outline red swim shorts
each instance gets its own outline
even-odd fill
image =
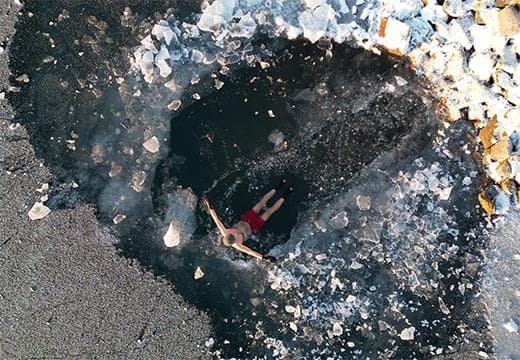
[[[265,222],[253,209],[250,209],[242,214],[239,219],[249,224],[254,234],[257,234],[263,226]]]

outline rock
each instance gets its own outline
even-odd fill
[[[490,151],[490,155],[493,160],[499,161],[503,161],[508,159],[509,157],[510,145],[509,138],[507,137],[503,137],[502,139],[492,146],[491,145]]]
[[[396,19],[383,17],[380,22],[379,27],[379,32],[380,44],[384,47],[391,53],[398,55],[403,55],[407,52],[411,36],[410,27],[406,24]]]
[[[446,13],[450,16],[457,18],[463,16],[465,12],[463,6],[462,0],[446,0],[445,2],[444,0],[443,8]]]
[[[40,202],[35,202],[31,209],[29,210],[28,215],[31,220],[37,220],[45,218],[51,211],[51,210]]]
[[[158,152],[160,148],[160,144],[159,141],[156,136],[154,136],[152,137],[144,143],[143,144],[143,148],[144,146],[145,150],[153,154],[157,153]]]
[[[489,216],[493,215],[494,211],[494,207],[492,203],[488,200],[487,199],[484,193],[480,192],[478,196],[478,199],[481,206],[487,215]]]
[[[490,52],[485,52],[487,53],[474,52],[470,59],[469,63],[469,67],[472,72],[479,80],[483,81],[487,81],[490,79],[494,69],[495,61]]]
[[[519,29],[520,25],[520,17],[517,10],[512,7],[507,7],[499,11],[498,16],[498,30],[501,35],[505,37],[510,37],[516,33]]]
[[[411,326],[411,327],[405,329],[401,331],[400,336],[401,340],[409,341],[414,339],[414,337],[415,327]]]
[[[481,129],[479,133],[479,137],[481,141],[484,148],[485,149],[487,149],[491,147],[495,141],[494,140],[494,132],[498,125],[497,116],[495,115],[488,123],[485,127]]]
[[[205,274],[199,266],[198,265],[194,274],[194,279],[197,280],[202,278],[206,275]]]
[[[513,6],[515,5],[520,6],[520,0],[496,0],[495,2],[495,6],[500,8],[508,6]]]

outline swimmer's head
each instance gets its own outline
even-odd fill
[[[223,242],[225,246],[230,247],[234,244],[236,243],[236,239],[234,235],[232,234],[228,234],[223,238]]]

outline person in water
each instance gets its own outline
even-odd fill
[[[243,243],[253,234],[257,234],[261,229],[265,223],[282,205],[285,200],[284,196],[293,191],[292,187],[287,186],[286,181],[284,180],[276,187],[263,196],[259,202],[253,207],[242,214],[239,221],[232,228],[226,228],[219,218],[216,212],[211,206],[207,198],[204,198],[204,203],[208,210],[211,217],[215,223],[223,238],[222,239],[224,245],[232,248],[258,259],[275,262],[276,258],[272,256],[262,254],[248,247]],[[280,198],[270,207],[267,207],[267,203],[276,193],[280,188],[283,188]]]

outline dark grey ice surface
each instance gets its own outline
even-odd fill
[[[518,246],[520,235],[520,214],[515,212],[500,220],[496,228],[489,237],[490,248],[486,255],[487,259],[487,265],[483,281],[483,294],[490,315],[491,329],[494,339],[494,349],[498,359],[520,360],[520,336],[518,328],[520,324],[520,250]]]
[[[184,302],[181,297],[173,292],[169,284],[158,279],[118,255],[113,244],[116,239],[97,222],[92,207],[80,206],[72,210],[56,211],[41,220],[31,221],[27,215],[30,208],[41,195],[34,190],[52,179],[52,175],[35,156],[26,131],[21,127],[8,127],[13,114],[6,101],[0,98],[0,359],[95,359],[156,359],[160,358],[183,359],[207,358],[204,342],[212,335],[208,317]],[[12,34],[17,11],[12,0],[0,0],[0,44]],[[5,91],[9,83],[8,55],[7,51],[0,55],[0,92]]]

